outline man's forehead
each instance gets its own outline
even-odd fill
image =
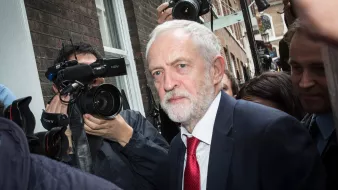
[[[317,41],[315,41],[308,36],[298,32],[297,31],[292,39],[290,49],[290,61],[292,62],[305,63],[322,62],[321,51],[321,43]]]
[[[290,49],[298,49],[298,51],[292,51],[289,53],[296,53],[299,51],[311,51],[315,50],[320,52],[320,50],[322,43],[319,41],[312,38],[312,37],[305,33],[299,30],[300,31],[296,31],[292,38],[290,46]]]
[[[150,71],[155,65],[165,63],[168,65],[176,61],[187,61],[192,59],[192,56],[196,56],[196,51],[198,51],[198,46],[194,45],[192,40],[187,35],[183,36],[172,36],[171,33],[166,33],[170,36],[166,36],[163,32],[160,37],[159,35],[151,46],[149,50],[148,61]],[[181,33],[175,33],[178,35]]]
[[[78,53],[80,54],[76,54],[76,58],[75,59],[75,54],[70,55],[68,60],[75,60],[77,57],[77,59],[79,63],[90,64],[96,61],[97,60],[96,56],[91,53]]]

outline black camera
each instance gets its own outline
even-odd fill
[[[44,155],[57,160],[67,160],[63,158],[68,147],[68,142],[64,133],[67,127],[56,127],[50,130],[38,133],[34,133],[35,126],[36,122],[33,114],[29,107],[32,97],[28,96],[28,97],[21,98],[13,101],[13,103],[6,108],[3,112],[4,117],[14,122],[22,129],[26,136],[28,143],[31,154],[32,153]]]
[[[170,0],[169,3],[169,7],[173,8],[172,14],[174,19],[181,19],[188,20],[197,21],[199,16],[203,15],[209,12],[210,8],[210,0]]]
[[[91,64],[83,64],[79,63],[75,60],[62,62],[50,67],[45,74],[46,77],[55,84],[61,96],[71,94],[71,100],[63,103],[76,103],[83,114],[87,113],[97,115],[108,119],[112,118],[120,112],[122,107],[122,100],[120,92],[116,87],[110,84],[104,84],[94,87],[90,87],[93,80],[99,77],[112,77],[124,75],[126,74],[126,69],[125,62],[123,58],[117,59],[99,59],[95,62]]]
[[[102,85],[95,87],[89,89],[79,96],[77,101],[76,102],[79,108],[83,114],[88,113],[100,116],[108,119],[112,118],[120,112],[122,108],[122,100],[120,92],[115,86],[108,84],[102,84]]]

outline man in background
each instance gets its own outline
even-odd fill
[[[307,114],[304,118],[302,122],[308,129],[313,139],[316,143],[319,152],[326,169],[328,188],[330,190],[338,189],[338,147],[335,130],[327,82],[321,53],[321,49],[323,42],[309,35],[300,24],[298,20],[297,20],[288,32],[291,39],[290,50],[290,54],[291,78],[294,90],[298,95],[304,110]]]

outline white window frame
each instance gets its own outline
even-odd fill
[[[120,40],[121,49],[118,49],[110,47],[104,46],[104,52],[125,58],[127,71],[127,75],[116,77],[117,84],[125,91],[128,99],[129,104],[132,110],[139,111],[144,117],[145,115],[142,97],[138,77],[135,63],[133,53],[129,32],[128,24],[123,2],[123,0],[111,0],[113,4],[116,20],[119,40]],[[95,0],[100,1],[102,6],[96,4],[96,8],[100,11],[105,11],[104,7],[103,0]],[[105,28],[105,32],[109,32],[107,28]]]

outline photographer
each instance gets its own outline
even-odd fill
[[[88,190],[119,190],[120,188],[105,180],[87,173],[82,172],[79,170],[59,162],[50,159],[44,156],[30,154],[27,139],[27,134],[23,133],[24,126],[20,126],[16,124],[17,120],[14,122],[4,118],[5,114],[4,115],[5,107],[1,100],[0,103],[0,169],[0,184],[1,190],[11,190],[15,189],[26,190],[73,190],[77,189]]]
[[[77,125],[82,122],[84,129],[87,134],[88,141],[90,149],[92,161],[92,166],[91,170],[93,174],[104,178],[114,183],[123,189],[153,189],[153,172],[157,166],[167,155],[168,145],[164,139],[152,125],[138,112],[130,110],[124,110],[113,119],[104,119],[88,114],[86,114],[74,120],[77,117],[70,116],[70,125],[66,132],[68,136],[75,130],[71,130],[74,122]],[[67,45],[62,48],[55,63],[72,60],[77,60],[79,64],[90,64],[101,58],[99,54],[93,47],[88,44],[82,43],[72,45]],[[71,110],[60,99],[58,93],[46,107],[46,113],[52,113],[69,114]],[[97,86],[105,82],[103,78],[97,78],[89,85],[93,87]],[[57,92],[59,91],[54,84],[52,89]],[[61,98],[64,100],[69,100],[69,96]],[[74,134],[71,134],[72,140],[75,141]],[[69,153],[73,153],[71,147]]]

